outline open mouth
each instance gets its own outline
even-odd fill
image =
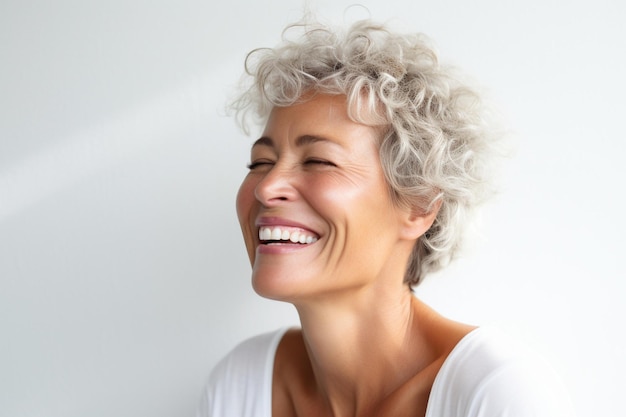
[[[295,244],[306,245],[314,243],[318,240],[318,236],[312,232],[300,228],[284,227],[273,226],[271,227],[264,226],[259,228],[259,239],[261,244],[269,245],[286,244]]]

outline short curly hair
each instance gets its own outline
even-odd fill
[[[381,127],[380,158],[395,203],[409,205],[426,214],[440,205],[432,227],[416,242],[408,264],[404,280],[411,286],[416,286],[430,272],[438,270],[450,262],[460,250],[465,227],[473,211],[490,192],[490,176],[487,170],[491,145],[495,136],[489,124],[484,100],[454,68],[442,65],[429,39],[423,34],[405,34],[392,31],[388,26],[363,19],[343,30],[308,21],[288,26],[283,33],[282,44],[273,49],[261,48],[248,53],[245,66],[248,84],[232,105],[246,133],[250,116],[256,116],[256,123],[263,123],[273,107],[289,106],[298,102],[309,92],[347,96],[349,116],[355,121]],[[287,35],[300,28],[301,35],[290,40]]]

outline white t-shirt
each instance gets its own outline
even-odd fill
[[[545,361],[533,353],[521,348],[493,329],[480,327],[464,337],[448,356],[436,377],[428,401],[426,417],[570,417],[574,415],[571,403],[560,380]],[[256,336],[241,343],[216,365],[211,374],[196,417],[271,417],[273,365],[277,347],[287,328]]]

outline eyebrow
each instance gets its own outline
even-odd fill
[[[297,138],[295,144],[299,147],[310,144],[321,142],[325,142],[333,144],[338,145],[337,143],[327,138],[319,136],[313,135],[304,135]],[[270,137],[264,136],[255,141],[251,147],[262,146],[274,147],[274,141]]]

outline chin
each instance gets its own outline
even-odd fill
[[[280,301],[289,301],[297,292],[293,286],[294,283],[292,278],[285,277],[281,278],[279,274],[263,273],[257,273],[253,271],[252,276],[252,286],[255,292],[262,297],[269,299]]]
[[[282,268],[276,268],[277,270],[273,271],[269,268],[264,268],[263,272],[253,270],[252,275],[252,286],[255,292],[262,297],[273,300],[292,303],[312,295],[315,291],[313,283],[308,280],[312,278],[300,276],[296,279],[294,274],[286,274]]]

